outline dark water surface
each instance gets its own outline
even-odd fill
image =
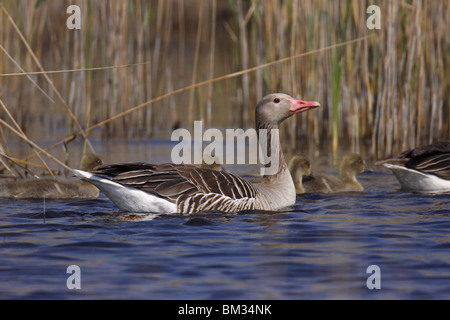
[[[115,206],[103,195],[97,200],[45,200],[0,200],[0,299],[293,299],[450,299],[450,198],[449,194],[429,195],[398,192],[398,183],[391,173],[377,170],[373,173],[362,174],[359,179],[366,189],[364,193],[330,195],[310,194],[298,198],[295,206],[290,210],[276,213],[266,212],[245,212],[238,214],[199,214],[192,216],[149,215],[131,216],[118,212]],[[65,273],[70,265],[78,265],[81,272],[81,290],[68,290],[66,282],[71,274]],[[366,270],[371,264],[380,267],[380,289],[368,289],[366,282],[370,274]]]

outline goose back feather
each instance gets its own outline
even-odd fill
[[[93,173],[99,176],[107,177],[112,181],[128,187],[135,188],[164,199],[176,205],[178,213],[190,213],[202,211],[223,211],[227,208],[233,211],[241,210],[256,209],[256,201],[247,201],[257,196],[257,190],[251,183],[233,174],[209,169],[204,169],[193,165],[159,164],[133,163],[116,164],[104,165],[96,168]]]
[[[400,154],[399,159],[405,160],[405,167],[425,173],[435,175],[446,180],[450,180],[450,142],[446,141],[442,141],[408,150]]]

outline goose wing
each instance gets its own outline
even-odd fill
[[[182,211],[217,210],[224,210],[223,206],[242,205],[250,200],[251,203],[257,195],[255,187],[249,182],[233,174],[209,169],[200,168],[193,165],[157,164],[135,163],[125,163],[121,164],[103,165],[95,168],[94,174],[108,177],[112,180],[123,185],[139,189],[165,199],[175,204],[180,208],[186,208]]]
[[[433,174],[443,179],[450,180],[450,142],[447,141],[443,142],[439,142],[404,151],[398,158],[406,160],[405,167],[426,173]]]

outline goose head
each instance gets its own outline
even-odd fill
[[[342,178],[347,178],[350,180],[354,180],[357,174],[361,173],[365,171],[365,162],[363,158],[358,154],[356,154],[352,153],[345,156],[342,160],[340,170],[340,174]]]
[[[103,162],[99,156],[91,153],[88,153],[84,154],[81,160],[80,168],[81,170],[89,172],[93,170],[94,168],[103,164]]]
[[[275,93],[266,96],[259,102],[256,108],[255,116],[257,127],[265,127],[269,126],[273,127],[277,127],[281,122],[295,114],[303,112],[321,106],[317,101],[305,101],[293,98],[288,95],[281,93]]]
[[[309,160],[304,157],[300,156],[294,156],[289,162],[288,166],[294,181],[302,181],[304,175],[305,176],[309,176],[311,173],[311,165]]]
[[[292,177],[297,194],[305,192],[303,185],[303,177],[311,175],[311,165],[309,160],[302,156],[295,155],[289,162],[288,168]]]

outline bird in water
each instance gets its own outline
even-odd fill
[[[382,165],[392,171],[401,185],[401,189],[405,191],[431,193],[439,193],[450,192],[450,141],[440,141],[430,144],[421,146],[403,151],[398,157],[379,161],[375,165]]]
[[[352,153],[343,157],[340,167],[339,176],[337,176],[326,174],[313,174],[303,178],[303,187],[306,193],[328,193],[351,192],[361,192],[365,190],[355,176],[365,171],[365,160],[358,154]]]
[[[163,164],[132,163],[110,164],[99,166],[91,173],[80,170],[75,170],[76,175],[83,180],[95,185],[123,212],[177,213],[188,214],[205,211],[236,212],[247,210],[263,210],[274,211],[294,205],[296,200],[295,187],[288,169],[281,147],[278,133],[279,125],[286,119],[294,115],[320,106],[319,102],[298,100],[280,92],[266,96],[258,102],[255,112],[255,121],[257,133],[264,129],[267,134],[267,141],[273,141],[267,144],[266,156],[270,154],[272,150],[279,150],[275,157],[278,165],[273,174],[266,174],[259,183],[252,183],[234,174],[221,171],[200,168],[194,165],[169,163]]]

